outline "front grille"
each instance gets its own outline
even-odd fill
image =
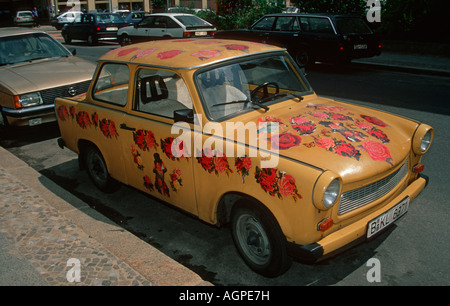
[[[390,175],[376,182],[366,186],[343,193],[341,196],[338,212],[339,215],[347,213],[370,203],[382,197],[387,194],[397,186],[402,179],[406,176],[408,167],[408,161],[406,161],[401,168],[396,171]]]
[[[88,81],[84,81],[79,83],[71,84],[59,87],[52,88],[41,91],[40,91],[44,104],[53,104],[55,99],[55,98],[64,97],[68,97],[70,96],[68,92],[69,88],[71,87],[76,91],[76,95],[78,95],[87,92],[91,81],[89,79]]]

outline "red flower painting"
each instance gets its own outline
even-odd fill
[[[372,160],[379,161],[385,161],[392,165],[393,165],[393,163],[389,149],[383,144],[376,141],[370,140],[369,141],[363,142],[361,146],[369,155],[372,159]]]
[[[227,50],[236,51],[241,51],[247,53],[248,53],[249,49],[249,47],[245,45],[235,44],[229,44],[224,46]]]
[[[210,59],[212,58],[221,56],[221,55],[220,51],[214,50],[201,50],[191,54],[191,56],[196,57],[203,61],[204,60]]]
[[[284,132],[280,134],[275,134],[270,137],[272,149],[281,150],[286,150],[290,148],[295,146],[299,146],[301,143],[302,139],[300,136],[292,134],[285,132]]]
[[[360,115],[361,117],[370,123],[371,123],[378,126],[382,127],[386,127],[388,125],[381,120],[375,117],[368,116],[364,115]]]
[[[184,52],[180,50],[169,50],[171,51],[166,51],[158,53],[157,57],[162,60],[164,60],[172,58]]]
[[[271,196],[276,196],[281,199],[284,197],[292,197],[295,201],[303,197],[299,194],[295,179],[290,175],[280,171],[274,168],[262,168],[256,167],[255,176],[256,181],[260,184],[261,188]]]

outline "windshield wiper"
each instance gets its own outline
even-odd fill
[[[270,108],[266,106],[261,104],[261,103],[257,101],[245,100],[237,100],[233,101],[227,102],[215,104],[213,105],[214,107],[217,106],[232,104],[243,103],[250,103],[259,107],[265,109],[265,111],[268,111],[269,109]]]
[[[304,98],[300,94],[294,93],[289,93],[283,92],[285,93],[278,93],[274,95],[264,98],[259,101],[259,103],[265,103],[263,102],[271,101],[277,98],[284,97],[294,98],[298,98],[299,100],[298,102],[302,101]]]

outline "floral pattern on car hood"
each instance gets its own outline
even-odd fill
[[[257,125],[264,122],[278,122],[279,133],[275,134],[269,124],[264,128],[258,128],[258,135],[259,141],[268,141],[272,148],[278,149],[280,156],[288,157],[327,170],[331,170],[341,175],[344,180],[354,181],[366,178],[386,171],[404,161],[411,148],[411,139],[417,123],[387,113],[327,99],[320,98],[290,105],[289,109],[273,105],[269,111],[256,118]]]

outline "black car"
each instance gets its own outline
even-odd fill
[[[84,40],[88,42],[88,44],[93,45],[98,43],[98,41],[106,41],[117,40],[117,33],[120,28],[126,26],[126,22],[124,20],[119,14],[111,13],[89,13],[87,14],[83,14],[73,22],[64,26],[61,33],[66,43],[69,43],[73,40]]]
[[[245,30],[223,31],[216,33],[215,38],[226,38],[252,41],[276,45],[286,48],[300,66],[304,66],[315,61],[336,62],[348,62],[353,59],[375,56],[381,54],[381,45],[379,40],[364,20],[360,17],[345,15],[311,14],[289,14],[284,13],[265,15],[253,24],[250,28]]]

